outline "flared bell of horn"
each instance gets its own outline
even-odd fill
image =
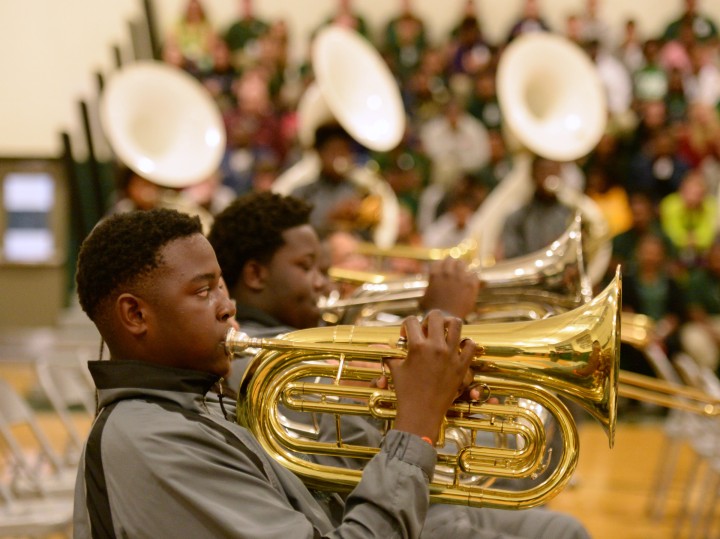
[[[99,110],[102,127],[114,152],[123,163],[139,175],[161,186],[181,188],[201,182],[218,170],[226,144],[226,133],[218,108],[203,86],[186,72],[158,61],[139,61],[124,67],[109,78],[101,97]]]
[[[354,139],[364,146],[376,151],[388,151],[397,146],[401,140],[405,129],[405,114],[397,83],[379,52],[364,38],[354,31],[338,26],[328,26],[319,33],[313,43],[312,61],[319,92],[332,115]],[[300,117],[300,122],[310,123],[311,118]]]
[[[498,66],[497,77],[498,99],[511,135],[519,140],[520,144],[537,154],[558,161],[571,161],[583,156],[591,151],[600,139],[606,126],[607,112],[604,89],[596,69],[588,55],[578,46],[564,37],[547,33],[532,33],[518,37],[504,50]]]

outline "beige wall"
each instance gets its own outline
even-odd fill
[[[128,20],[141,14],[141,0],[0,0],[0,140],[0,155],[39,155],[56,154],[60,149],[59,131],[66,130],[74,135],[80,133],[77,106],[78,99],[90,99],[95,93],[95,71],[109,72],[113,65],[111,47],[118,44],[125,52],[129,50]],[[304,56],[307,34],[331,12],[337,0],[255,0],[256,12],[264,18],[284,17],[291,23],[293,56],[297,58]],[[625,18],[634,17],[639,21],[640,30],[646,35],[660,31],[665,23],[679,12],[683,0],[600,0],[605,19],[618,30]],[[429,24],[432,39],[440,39],[457,19],[465,0],[414,0],[415,8]],[[522,5],[522,0],[476,0],[485,31],[491,40],[503,36]],[[379,28],[398,8],[400,0],[354,0],[355,9],[365,17],[374,28]],[[541,0],[542,9],[551,25],[560,29],[567,14],[582,8],[585,0]],[[236,14],[240,2],[236,0],[203,0],[209,16],[221,30],[225,28]],[[187,0],[154,0],[159,26],[167,32],[183,8]],[[720,0],[699,0],[703,9],[720,22]]]

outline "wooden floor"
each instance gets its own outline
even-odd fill
[[[669,539],[673,537],[674,526],[683,497],[685,482],[693,454],[687,446],[682,447],[677,469],[668,492],[664,514],[661,518],[650,518],[648,514],[653,494],[654,481],[661,462],[665,445],[665,437],[661,422],[654,420],[636,423],[620,423],[616,432],[614,449],[609,449],[605,433],[598,425],[590,423],[584,424],[581,429],[581,444],[579,464],[574,477],[574,485],[560,493],[550,504],[551,508],[572,514],[582,521],[593,537],[601,539]],[[682,536],[686,536],[688,526],[684,526]],[[714,530],[720,530],[720,523],[716,523]]]
[[[651,519],[647,512],[653,489],[653,484],[662,456],[664,441],[663,420],[658,418],[629,422],[621,418],[616,431],[614,448],[609,450],[606,436],[600,426],[590,420],[580,425],[581,446],[579,464],[571,485],[558,495],[550,504],[550,508],[574,515],[585,524],[592,537],[600,539],[668,539],[676,537],[687,537],[684,533],[678,536],[673,534],[674,523],[681,503],[685,477],[690,466],[692,453],[686,446],[681,450],[678,465],[665,507],[665,513],[660,519]],[[31,396],[35,389],[32,371],[22,367],[0,364],[0,377],[11,380],[18,389]],[[49,412],[39,412],[40,424],[59,448],[65,442],[65,434],[58,420]],[[720,537],[720,520],[714,523],[715,537]],[[87,428],[90,423],[79,418],[80,426]]]

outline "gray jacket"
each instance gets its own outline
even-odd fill
[[[100,413],[93,424],[79,468],[75,499],[74,534],[76,538],[105,537],[157,538],[168,537],[246,537],[250,538],[357,537],[419,537],[428,507],[428,485],[436,458],[435,449],[415,436],[392,430],[384,440],[382,451],[366,466],[361,483],[347,498],[343,520],[336,528],[326,513],[299,479],[269,458],[250,432],[225,418],[204,398],[219,378],[203,372],[167,368],[142,362],[115,360],[89,363],[99,394]]]

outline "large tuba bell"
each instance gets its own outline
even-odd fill
[[[431,497],[435,502],[517,509],[532,507],[546,502],[560,491],[572,474],[578,458],[578,436],[572,416],[555,393],[579,402],[605,427],[612,447],[615,423],[621,284],[619,272],[613,282],[587,305],[541,321],[498,323],[464,326],[463,334],[479,343],[475,380],[486,388],[488,396],[498,396],[503,404],[456,402],[448,412],[443,430],[458,429],[473,433],[511,432],[523,440],[518,449],[486,447],[472,435],[464,446],[440,438],[437,466],[445,470],[449,467],[455,472],[438,474],[431,484]],[[293,332],[278,339],[251,339],[230,329],[225,344],[229,353],[241,353],[254,348],[259,348],[241,384],[237,418],[254,433],[268,453],[314,488],[350,490],[358,483],[362,471],[308,462],[307,453],[368,461],[379,448],[360,446],[342,439],[339,425],[344,414],[368,416],[393,425],[395,392],[371,387],[366,383],[382,374],[382,358],[403,356],[398,327],[375,327],[335,326]],[[526,399],[539,404],[555,418],[565,446],[553,471],[526,490],[489,489],[464,481],[465,476],[489,475],[517,479],[535,477],[545,466],[547,436],[543,421],[535,407],[525,405]],[[302,436],[283,427],[281,407],[298,412],[334,415],[337,431],[331,444]],[[364,366],[353,365],[354,360],[364,361]]]
[[[102,93],[99,110],[102,127],[112,149],[122,163],[140,176],[160,186],[170,188],[163,193],[162,205],[199,215],[206,221],[210,219],[209,214],[177,191],[198,184],[218,171],[226,145],[226,133],[219,110],[204,87],[188,73],[159,61],[138,61],[122,68],[110,77]]]
[[[298,106],[298,123],[299,139],[304,149],[303,159],[274,181],[273,191],[288,195],[295,189],[316,179],[320,172],[320,162],[317,154],[312,149],[316,129],[326,123],[337,122],[357,141],[367,148],[378,151],[387,151],[397,146],[403,137],[405,126],[405,114],[399,90],[391,72],[378,52],[370,43],[354,31],[338,26],[328,26],[320,31],[313,41],[312,64],[316,80],[304,93]],[[353,182],[367,191],[379,201],[380,211],[379,224],[373,228],[373,242],[386,248],[394,244],[398,233],[399,206],[396,196],[389,184],[369,169],[362,167],[352,167],[346,174]]]
[[[513,170],[492,192],[470,221],[471,235],[478,241],[480,260],[491,260],[506,217],[532,197],[532,186],[530,180],[530,158],[526,149],[542,157],[568,163],[589,153],[601,138],[606,124],[606,101],[602,84],[594,66],[584,51],[566,38],[548,33],[534,33],[521,36],[510,44],[501,55],[497,73],[498,98],[506,126],[506,135],[515,151]],[[586,251],[587,272],[592,282],[597,285],[605,274],[611,255],[607,222],[594,201],[564,183],[559,187],[558,198],[580,211],[589,227],[586,237],[592,247]]]

